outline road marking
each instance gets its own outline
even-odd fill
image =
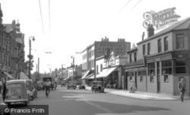
[[[94,103],[87,100],[84,101],[84,102],[96,108],[104,111],[108,113],[113,113],[111,110],[104,108],[103,107],[99,105]]]

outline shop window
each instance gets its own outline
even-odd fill
[[[101,64],[100,68],[101,66],[101,73],[103,70],[103,65]]]
[[[146,53],[146,47],[144,43],[143,48],[143,55],[147,54]]]
[[[166,37],[168,36],[164,37],[164,51],[168,51],[168,37]]]
[[[158,47],[158,52],[159,54],[162,50],[162,47],[161,40],[160,38],[157,43]]]
[[[150,52],[151,48],[150,43],[148,43],[147,48],[147,55],[150,55]]]
[[[169,76],[168,75],[164,75],[164,82],[167,83],[169,82]]]
[[[186,73],[186,65],[185,61],[177,61],[176,59],[175,64],[175,73],[178,73],[176,74],[181,73]]]
[[[145,76],[146,75],[146,71],[144,70],[140,70],[142,71],[138,71],[138,76]]]
[[[150,78],[150,82],[154,82],[154,76],[151,75]]]
[[[132,60],[132,54],[130,52],[129,57],[129,61],[131,64]]]
[[[148,63],[148,75],[150,76],[154,76],[155,74],[155,63],[154,62],[152,63]]]
[[[170,60],[166,60],[168,61],[162,61],[162,73],[163,75],[168,74],[172,74],[172,61]]]
[[[129,79],[130,81],[134,80],[132,78],[134,77],[130,76]]]
[[[138,61],[137,60],[137,53],[135,51],[134,56],[134,62]]]
[[[184,47],[184,37],[185,37],[184,33],[179,33],[181,34],[176,34],[176,49],[183,49]]]
[[[144,81],[143,80],[143,76],[140,76],[140,82]]]
[[[99,69],[97,64],[96,69],[96,73],[99,74]]]
[[[134,76],[134,73],[132,72],[128,72],[129,77],[130,76]]]

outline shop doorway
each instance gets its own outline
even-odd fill
[[[128,90],[128,72],[125,72],[125,79],[124,77],[125,81],[125,89]]]
[[[136,90],[138,88],[137,85],[137,72],[135,72],[135,84]]]
[[[157,70],[156,74],[157,80],[157,93],[160,93],[160,62],[156,62]]]

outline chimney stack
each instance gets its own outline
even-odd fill
[[[149,24],[147,29],[148,37],[148,38],[154,35],[154,28],[152,24]]]

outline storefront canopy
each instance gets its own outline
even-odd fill
[[[14,77],[7,72],[2,72],[10,79],[14,79]]]
[[[81,79],[85,79],[88,75],[90,72],[90,70],[89,70],[87,71],[86,71],[84,75],[83,75]]]
[[[94,74],[93,73],[91,74],[86,77],[86,79],[94,79]]]
[[[21,72],[20,75],[20,79],[29,79],[27,75],[25,73]]]
[[[117,67],[111,67],[113,68],[108,68],[103,70],[101,73],[96,76],[96,78],[104,78],[110,75]]]

